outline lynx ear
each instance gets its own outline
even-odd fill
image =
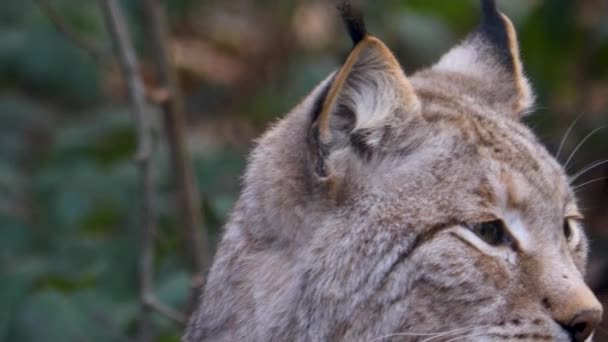
[[[449,51],[433,68],[434,70],[459,72],[482,80],[495,95],[490,99],[493,105],[505,108],[505,106],[518,117],[523,115],[530,110],[534,103],[534,95],[531,89],[529,82],[523,72],[516,32],[512,23],[506,16],[497,10],[495,0],[481,0],[483,19],[478,28],[465,39],[463,43]]]
[[[317,172],[323,176],[325,172],[320,164],[331,148],[343,146],[353,140],[352,136],[358,132],[365,132],[365,138],[356,140],[359,146],[373,147],[381,142],[381,129],[389,124],[389,119],[405,120],[407,115],[419,111],[420,105],[411,85],[396,59],[383,42],[367,33],[361,17],[349,4],[345,3],[339,7],[351,37],[354,43],[354,47],[345,62],[333,78],[320,107],[311,132],[317,153]],[[405,116],[401,119],[398,116]]]

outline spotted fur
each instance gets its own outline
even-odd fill
[[[351,34],[356,45],[344,64],[260,139],[250,158],[241,195],[228,222],[198,310],[193,315],[182,341],[586,341],[601,317],[601,306],[583,281],[587,247],[574,194],[563,169],[519,120],[533,105],[533,93],[523,72],[513,26],[507,17],[497,11],[493,1],[483,0],[483,24],[434,66],[406,77],[394,56],[380,40],[368,34]],[[498,220],[504,224],[509,243],[493,246],[472,229],[476,224]],[[564,223],[569,223],[572,234],[564,235]]]

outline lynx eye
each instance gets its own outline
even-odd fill
[[[563,225],[563,232],[565,237],[567,241],[570,241],[572,239],[573,231],[572,233],[572,228],[568,219],[565,219]]]
[[[497,246],[509,244],[511,240],[508,234],[504,225],[503,221],[499,220],[492,221],[476,224],[469,228],[481,239],[488,244],[492,246]]]

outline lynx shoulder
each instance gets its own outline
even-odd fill
[[[182,341],[552,341],[587,341],[602,318],[602,307],[583,280],[588,248],[575,197],[564,170],[520,120],[533,108],[534,96],[522,65],[515,30],[511,21],[497,10],[494,0],[481,0],[482,20],[478,28],[431,67],[407,76],[385,43],[367,32],[360,14],[346,2],[339,7],[354,45],[342,66],[318,85],[315,90],[260,139],[249,160],[242,193],[227,224],[198,309],[193,315]]]

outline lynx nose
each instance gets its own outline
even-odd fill
[[[572,341],[579,342],[584,342],[601,322],[602,318],[602,306],[593,293],[585,283],[581,281],[576,281],[565,286],[560,293],[556,293],[550,298],[546,298],[543,302],[553,315],[553,319],[557,322],[570,334]]]
[[[561,326],[569,333],[573,341],[578,342],[583,342],[587,340],[587,339],[601,322],[602,317],[602,313],[601,309],[590,309],[592,310],[587,310],[577,313],[569,323]]]
[[[545,288],[546,297],[542,301],[544,306],[556,322],[561,325],[563,329],[569,333],[572,341],[577,342],[583,342],[588,339],[599,324],[601,323],[603,310],[601,304],[591,290],[580,277],[568,276],[559,277],[560,282],[553,281],[551,285]]]

